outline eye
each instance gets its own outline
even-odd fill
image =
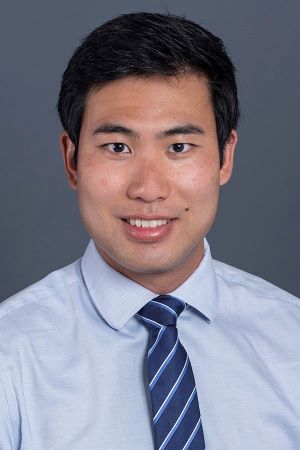
[[[106,148],[110,151],[114,153],[127,153],[129,152],[129,148],[126,144],[117,142],[116,143],[112,143],[106,144],[103,146]]]
[[[192,144],[182,143],[176,143],[174,144],[173,144],[169,147],[176,153],[183,153],[189,150],[193,146]]]

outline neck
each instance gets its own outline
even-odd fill
[[[168,294],[168,293],[172,292],[184,283],[190,276],[198,266],[199,261],[192,270],[191,272],[187,273],[182,271],[182,273],[177,273],[174,280],[174,273],[148,274],[130,274],[130,276],[123,272],[121,273],[134,281],[138,283],[147,289],[158,295]]]

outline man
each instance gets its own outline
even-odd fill
[[[237,134],[236,130],[239,113],[234,68],[220,40],[198,25],[181,17],[146,13],[135,13],[117,17],[94,30],[74,53],[63,76],[58,108],[63,127],[61,146],[68,183],[77,193],[82,219],[91,239],[83,257],[69,266],[56,271],[1,304],[0,377],[0,450],[148,450],[152,449],[267,450],[295,450],[300,448],[300,376],[299,299],[257,277],[212,259],[206,235],[212,226],[217,212],[219,189],[231,178]]]

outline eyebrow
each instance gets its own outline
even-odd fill
[[[96,128],[93,133],[93,135],[105,133],[117,133],[126,135],[130,137],[134,137],[137,138],[139,137],[137,133],[130,129],[119,124],[109,123],[104,123]]]
[[[140,137],[138,133],[131,129],[116,123],[104,123],[99,126],[93,131],[93,135],[102,134],[117,133],[121,134],[138,139]],[[176,135],[181,134],[201,134],[201,135],[205,134],[204,128],[189,123],[188,124],[180,125],[160,132],[155,136],[158,138],[162,138]]]
[[[204,129],[198,126],[196,126],[192,124],[184,124],[186,125],[177,126],[167,130],[161,131],[163,132],[158,133],[157,137],[161,138],[175,135],[180,134],[205,134],[205,133]]]

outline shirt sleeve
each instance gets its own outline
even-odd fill
[[[1,378],[0,379],[0,450],[18,450],[14,445],[13,430],[12,424],[10,416],[7,398]]]

